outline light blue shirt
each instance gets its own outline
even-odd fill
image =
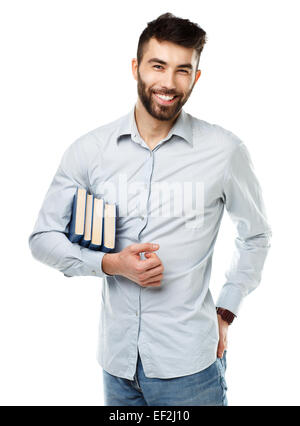
[[[260,185],[258,181],[246,146],[236,135],[220,126],[197,118],[182,110],[168,135],[151,150],[140,135],[135,122],[135,104],[129,113],[108,124],[99,127],[78,138],[66,149],[43,202],[33,231],[29,237],[29,245],[34,258],[62,272],[66,276],[95,276],[103,279],[97,358],[101,367],[113,375],[133,380],[139,351],[146,377],[151,378],[172,378],[196,373],[206,368],[216,360],[219,335],[216,306],[225,308],[237,315],[243,298],[258,286],[270,243],[271,229],[268,223]],[[98,198],[102,197],[108,203],[116,203],[118,211],[115,253],[131,244],[148,242],[161,244],[156,252],[165,267],[160,287],[143,287],[120,275],[108,275],[102,271],[102,259],[105,254],[70,243],[66,235],[71,216],[73,196],[78,186],[84,187]],[[237,230],[233,258],[218,300],[214,303],[209,287],[214,248],[225,206]]]

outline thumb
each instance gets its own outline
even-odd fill
[[[132,253],[136,253],[153,251],[158,250],[159,246],[159,244],[145,243],[136,243],[130,245],[130,250]]]
[[[217,351],[217,356],[218,358],[222,358],[223,356],[224,349],[224,345],[222,341],[220,339],[219,341]]]

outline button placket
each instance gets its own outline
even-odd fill
[[[148,220],[149,202],[150,199],[151,183],[153,171],[153,166],[154,162],[153,160],[154,156],[153,155],[153,151],[150,150],[149,164],[148,171],[148,176],[147,181],[145,184],[145,190],[148,189],[147,197],[146,210],[146,215],[141,215],[140,218],[141,220],[145,220],[145,223],[143,227],[139,232],[138,237],[140,240],[140,235],[144,229],[147,224]]]

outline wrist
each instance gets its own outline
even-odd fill
[[[102,271],[109,275],[114,275],[118,274],[118,253],[107,253],[103,256],[102,261]]]

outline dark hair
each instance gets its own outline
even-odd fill
[[[206,33],[199,25],[194,23],[187,19],[179,18],[170,13],[166,13],[161,15],[156,19],[148,23],[146,28],[143,31],[139,39],[137,51],[137,55],[138,67],[142,61],[144,50],[143,52],[144,47],[149,41],[153,37],[160,41],[169,41],[188,48],[194,48],[197,52],[198,56],[197,67],[198,68],[201,53],[206,42]]]

